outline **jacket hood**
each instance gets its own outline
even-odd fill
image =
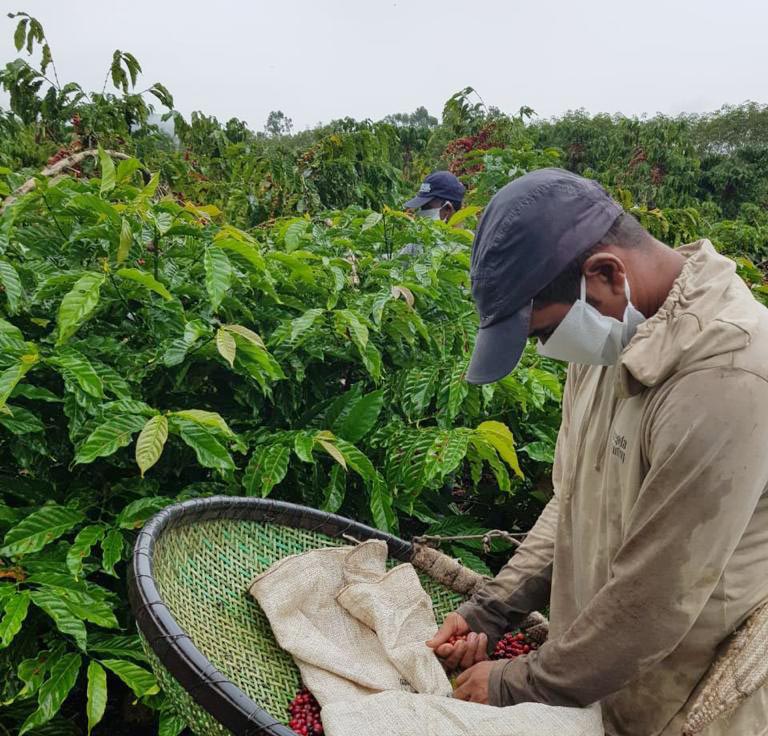
[[[639,326],[634,336],[620,357],[618,376],[621,386],[620,394],[633,395],[645,387],[657,386],[675,373],[701,361],[747,347],[758,326],[753,295],[736,272],[735,262],[717,252],[709,240],[701,240],[677,249],[687,260],[660,309]]]

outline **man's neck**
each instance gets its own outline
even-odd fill
[[[631,259],[630,272],[636,277],[630,280],[630,284],[633,304],[648,318],[659,310],[669,294],[675,281],[679,276],[686,261],[683,255],[661,242],[656,241],[644,248],[638,249]]]

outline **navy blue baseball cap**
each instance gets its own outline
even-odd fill
[[[482,215],[473,245],[470,270],[473,297],[480,316],[480,324],[466,380],[479,385],[499,380],[512,371],[519,361],[528,338],[533,300],[538,293],[564,271],[568,264],[600,241],[623,211],[599,183],[561,169],[547,168],[534,171],[506,185],[494,195]]]
[[[410,209],[418,209],[436,197],[454,202],[462,202],[465,192],[465,187],[457,177],[448,171],[435,171],[427,176],[421,185],[417,195],[405,203],[404,207]]]

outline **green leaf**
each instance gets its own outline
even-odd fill
[[[150,274],[135,268],[124,268],[115,272],[115,275],[121,278],[135,282],[156,293],[166,300],[172,299],[172,295],[167,288]]]
[[[137,529],[144,525],[145,521],[166,506],[173,502],[171,498],[159,496],[153,496],[145,498],[140,498],[128,504],[119,514],[115,522],[118,527],[122,529]],[[105,540],[109,539],[111,532]],[[104,549],[104,542],[102,545]]]
[[[16,387],[18,383],[31,368],[37,363],[39,358],[37,354],[30,353],[21,356],[19,362],[0,372],[0,407],[4,407],[7,400]]]
[[[235,339],[231,333],[221,327],[216,334],[216,343],[219,354],[229,363],[230,367],[234,368],[234,364],[237,348]]]
[[[205,275],[205,282],[213,311],[218,310],[222,300],[230,288],[233,272],[231,264],[227,256],[220,248],[210,247],[205,252],[204,259]]]
[[[14,44],[17,51],[21,51],[26,39],[28,19],[23,17],[17,24],[14,34]]]
[[[360,315],[349,309],[343,309],[336,312],[337,332],[344,337],[349,337],[363,354],[368,343],[369,332]]]
[[[8,309],[10,314],[17,314],[22,294],[22,287],[20,279],[16,270],[8,261],[0,258],[0,282],[5,293],[8,304]]]
[[[104,537],[105,531],[104,527],[100,525],[89,525],[80,530],[73,543],[68,551],[66,561],[67,567],[73,576],[79,577],[82,572],[83,566],[83,560],[91,554],[91,548]]]
[[[149,419],[142,429],[136,443],[135,458],[143,478],[146,471],[156,464],[162,454],[168,435],[168,419],[162,415],[158,415]]]
[[[128,658],[146,663],[147,659],[137,635],[126,635],[101,632],[90,632],[88,642],[88,649],[89,653],[105,654],[115,658],[123,659]]]
[[[100,664],[94,660],[91,660],[88,667],[87,674],[87,699],[86,710],[88,725],[87,735],[90,736],[93,727],[100,722],[105,712],[107,700],[107,683],[106,672]]]
[[[370,460],[365,454],[352,444],[340,438],[336,438],[334,442],[343,455],[348,465],[367,483],[373,483],[377,478],[378,474]]]
[[[216,412],[194,409],[172,412],[171,416],[186,420],[214,430],[228,437],[235,437],[234,433],[220,414]]]
[[[482,206],[470,205],[461,208],[461,209],[453,214],[447,223],[449,227],[453,227],[459,225],[467,219],[477,214],[482,210]]]
[[[219,248],[233,252],[244,259],[253,267],[253,271],[260,274],[266,270],[266,264],[263,257],[257,249],[247,243],[230,238],[220,239],[215,239],[215,245]]]
[[[33,603],[51,617],[59,631],[65,635],[72,636],[81,650],[86,650],[87,638],[85,626],[82,619],[72,613],[65,600],[52,589],[48,588],[43,588],[29,592]]]
[[[158,736],[179,736],[187,725],[186,721],[174,713],[169,709],[164,709],[160,711],[160,716],[158,732]]]
[[[233,334],[233,335],[241,337],[256,347],[266,350],[266,345],[260,336],[256,333],[248,328],[241,325],[229,324],[224,324],[221,329]]]
[[[60,709],[76,682],[82,662],[81,654],[67,653],[56,660],[51,667],[49,676],[41,686],[38,693],[38,708],[26,719],[19,732],[19,736],[23,736],[26,732],[51,720]]]
[[[21,435],[45,432],[45,427],[40,418],[25,408],[23,407],[6,405],[6,409],[13,413],[9,415],[5,414],[0,414],[0,424],[14,434]]]
[[[0,620],[0,649],[8,646],[20,630],[23,622],[26,617],[30,601],[28,591],[19,591],[9,597],[5,602],[3,616]]]
[[[319,437],[324,433],[318,433],[315,439],[316,444],[320,446],[329,455],[346,471],[347,469],[347,463],[343,453],[339,449],[333,442],[333,438],[328,439]]]
[[[424,481],[428,482],[436,477],[443,477],[455,470],[463,460],[466,455],[472,431],[465,428],[458,428],[454,430],[442,430],[437,433],[432,444],[427,451],[424,460],[423,473]]]
[[[141,162],[135,158],[128,158],[120,161],[117,167],[116,177],[117,183],[122,183],[136,172],[142,168]]]
[[[423,368],[415,368],[408,371],[403,390],[403,409],[410,418],[416,418],[422,415],[430,405],[437,390],[439,375],[439,365],[434,365]]]
[[[209,428],[191,421],[174,417],[175,422],[178,426],[179,434],[182,440],[195,451],[198,461],[202,466],[222,471],[235,470],[235,465],[228,450],[218,440],[215,435]]]
[[[529,443],[520,448],[522,452],[526,453],[531,459],[540,462],[551,464],[554,462],[554,445],[548,442],[540,441]]]
[[[23,397],[32,400],[37,400],[49,403],[62,403],[64,400],[47,389],[25,383],[16,385],[11,394],[12,397]]]
[[[364,437],[375,425],[384,403],[384,392],[379,390],[370,393],[355,402],[339,424],[333,427],[334,433],[350,442],[356,442]]]
[[[141,667],[129,661],[118,659],[106,659],[101,661],[101,663],[119,677],[134,693],[137,698],[158,693],[159,687],[153,674]]]
[[[331,469],[329,481],[325,489],[324,496],[321,506],[321,510],[331,513],[336,513],[341,507],[345,498],[347,478],[346,471],[339,465],[335,463]]]
[[[290,454],[290,448],[282,445],[274,444],[266,447],[258,446],[254,451],[243,477],[243,483],[247,496],[258,496],[265,497],[269,495],[274,487],[284,479],[288,469]]]
[[[300,339],[314,324],[317,319],[323,315],[325,310],[317,308],[306,310],[301,316],[290,321],[290,330],[286,332],[287,342],[292,345],[298,344]]]
[[[392,506],[392,495],[382,478],[377,474],[370,486],[370,500],[369,505],[374,524],[377,528],[387,532],[392,531],[396,522],[395,516]]]
[[[86,393],[97,398],[104,398],[104,387],[101,379],[85,356],[72,348],[66,347],[56,351],[52,357],[48,358],[47,362],[61,369],[63,374],[78,385]]]
[[[360,229],[360,232],[363,232],[373,227],[377,224],[382,220],[382,214],[377,212],[371,212],[365,219]]]
[[[146,201],[154,197],[160,181],[160,175],[157,171],[151,178],[149,182],[142,190],[136,201]]]
[[[306,431],[302,431],[297,433],[294,439],[294,451],[299,459],[307,463],[314,463],[315,461],[313,454],[313,450],[315,444],[314,433]]]
[[[492,572],[486,563],[478,555],[459,545],[452,545],[451,548],[452,555],[462,563],[466,567],[482,575],[488,576],[492,576]]]
[[[137,415],[118,415],[110,418],[95,429],[78,448],[75,457],[75,464],[87,464],[93,462],[96,458],[110,456],[119,449],[130,444],[132,440],[133,434],[141,430],[146,422],[145,417]]]
[[[523,474],[520,468],[519,463],[514,446],[514,440],[511,430],[504,424],[497,421],[487,421],[482,423],[476,428],[476,432],[480,434],[483,438],[495,448],[499,455],[515,473],[518,477],[522,478]]]
[[[84,274],[75,284],[71,291],[64,296],[58,312],[58,322],[59,330],[57,345],[60,345],[68,340],[77,330],[98,305],[101,287],[105,279],[104,274],[90,272]]]
[[[110,575],[115,576],[114,566],[121,561],[124,548],[124,541],[122,533],[117,529],[112,529],[106,535],[104,539],[101,543],[102,553],[102,567],[105,572]],[[121,521],[121,526],[127,523],[127,519],[125,518]],[[135,520],[131,523],[135,526]],[[141,510],[146,512],[146,509]]]
[[[107,599],[109,592],[100,586],[80,580],[76,580],[68,574],[57,572],[36,571],[27,578],[27,583],[43,586],[39,589],[58,597],[75,617],[106,628],[118,628],[112,605]]]
[[[171,94],[163,84],[156,83],[151,86],[148,91],[160,101],[160,103],[169,109],[172,109],[174,104],[173,98]]]
[[[381,354],[372,341],[369,341],[366,346],[364,351],[360,351],[361,358],[366,369],[374,380],[377,381],[381,378],[381,367],[382,361]]]
[[[83,515],[78,511],[62,506],[51,504],[42,507],[26,516],[20,523],[13,527],[6,533],[3,546],[0,553],[5,556],[15,556],[39,551],[48,544],[69,531],[83,520]]]
[[[22,700],[31,697],[37,693],[45,677],[50,661],[51,652],[47,650],[38,651],[37,657],[23,660],[19,663],[17,670],[17,676],[20,681],[24,683],[22,689],[15,695],[14,700]],[[8,703],[1,703],[4,705]]]
[[[284,239],[287,252],[291,252],[299,248],[301,237],[306,231],[310,223],[305,219],[298,219],[295,221],[290,223],[285,230]]]
[[[103,195],[113,190],[116,183],[116,175],[114,163],[109,155],[99,145],[98,152],[101,170],[101,178],[100,193]]]

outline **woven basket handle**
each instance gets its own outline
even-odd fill
[[[478,573],[464,566],[457,560],[436,549],[414,541],[411,563],[416,568],[422,571],[443,585],[460,594],[470,596],[486,582],[489,578]],[[525,631],[528,636],[538,643],[543,643],[547,638],[549,629],[548,620],[540,612],[533,612],[521,623],[519,628]]]

